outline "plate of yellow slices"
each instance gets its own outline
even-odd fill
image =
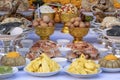
[[[98,65],[95,61],[91,60],[87,60],[83,54],[79,57],[81,58],[78,58],[70,64],[70,65],[65,67],[64,70],[66,73],[74,77],[80,77],[84,78],[96,76],[102,72],[102,70],[100,68],[99,63]]]
[[[24,71],[30,75],[39,77],[42,76],[51,76],[56,74],[60,72],[62,68],[58,63],[51,59],[46,55],[44,53],[40,55],[41,56],[37,58],[29,63],[24,69]]]

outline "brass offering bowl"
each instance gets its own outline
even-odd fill
[[[69,30],[70,34],[74,37],[74,41],[72,42],[77,42],[82,41],[83,37],[88,34],[89,28],[69,28]]]
[[[68,13],[63,13],[65,14],[61,14],[61,22],[64,23],[64,25],[62,29],[62,32],[65,33],[69,33],[69,29],[67,25],[66,24],[68,22],[73,18],[76,17],[78,17],[78,14]]]
[[[51,36],[54,32],[55,27],[35,27],[35,31],[38,36],[40,36],[41,40],[49,40],[50,34]]]

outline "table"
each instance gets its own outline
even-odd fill
[[[1,80],[120,80],[120,73],[102,73],[99,75],[95,77],[91,78],[76,78],[71,76],[67,74],[62,71],[59,73],[55,75],[48,77],[36,77],[29,75],[23,71],[21,69],[19,72],[12,77],[7,79],[0,79]],[[89,32],[89,34],[83,39],[86,41],[91,43],[96,47],[103,47],[103,46],[98,44],[97,41],[97,36],[92,30],[91,28]],[[58,39],[63,38],[68,39],[72,41],[73,39],[73,37],[69,34],[64,34],[59,31],[61,30],[56,30],[52,36],[50,38],[51,40],[56,41]],[[28,38],[33,39],[35,41],[39,40],[39,37],[35,34],[33,33],[35,32],[31,33],[28,35]]]

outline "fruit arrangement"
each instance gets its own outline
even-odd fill
[[[21,66],[26,64],[26,61],[24,57],[22,56],[17,52],[8,52],[10,53],[6,53],[8,54],[4,56],[1,58],[1,64],[7,66]]]
[[[72,14],[70,13],[75,14],[79,13],[78,12],[77,7],[76,7],[72,4],[68,3],[70,4],[66,4],[62,6],[61,7],[58,12],[62,13],[60,14],[65,14],[67,13],[70,14],[68,13]]]
[[[109,54],[100,60],[99,61],[100,66],[106,68],[120,68],[120,58],[119,58],[112,54]]]
[[[0,74],[12,73],[12,67],[6,66],[0,66]]]
[[[75,17],[77,18],[73,18],[69,21],[71,22],[67,22],[67,26],[70,28],[76,28],[74,27],[79,28],[89,28],[90,26],[90,22],[84,22],[81,17]]]
[[[81,74],[85,75],[90,74],[94,74],[98,73],[99,69],[100,68],[98,64],[97,65],[94,61],[90,60],[87,60],[83,54],[79,57],[81,58],[76,59],[72,64],[71,63],[67,71],[71,73],[77,74]]]
[[[38,18],[33,21],[33,26],[36,27],[41,27],[39,28],[44,27],[54,27],[54,21],[53,20],[49,20],[51,19],[47,16],[43,16],[43,18]]]
[[[27,65],[26,70],[30,72],[52,72],[56,71],[60,69],[60,67],[55,61],[51,60],[48,56],[43,53],[39,56],[41,57],[39,57],[34,60],[30,62],[31,63]]]

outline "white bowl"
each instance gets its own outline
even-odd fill
[[[34,76],[39,77],[51,76],[56,74],[60,72],[62,68],[60,65],[60,69],[56,71],[52,72],[46,72],[48,73],[40,72],[30,72],[25,69],[27,68],[24,68],[24,71],[30,75]]]
[[[57,58],[52,58],[52,60],[53,60],[59,64],[60,65],[64,67],[66,64],[67,66],[67,58],[59,57],[55,57]]]
[[[58,38],[57,43],[62,46],[66,46],[70,41],[71,40],[65,39],[59,39]]]
[[[1,80],[1,78],[7,78],[12,76],[19,71],[18,70],[16,67],[12,67],[12,73],[0,74],[0,79]]]
[[[78,77],[85,78],[94,77],[100,74],[102,71],[103,70],[99,69],[98,73],[94,74],[89,74],[85,75],[81,74],[77,74],[71,73],[67,71],[69,67],[70,66],[66,66],[64,69],[65,72],[70,75],[74,77]]]
[[[23,48],[31,48],[31,47],[33,44],[33,40],[27,39],[23,40],[21,40],[20,44],[21,43]]]
[[[71,48],[64,47],[60,47],[58,48],[62,55],[62,56],[66,57],[69,52],[70,54]]]

